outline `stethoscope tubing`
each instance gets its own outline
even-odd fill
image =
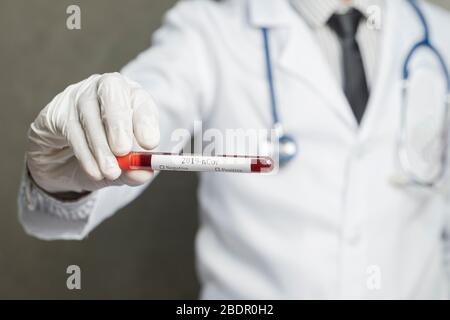
[[[407,55],[403,64],[402,77],[402,95],[400,127],[397,144],[397,157],[403,174],[406,175],[411,184],[429,187],[433,187],[445,176],[447,167],[447,154],[449,138],[449,118],[448,120],[450,105],[450,73],[443,57],[439,51],[432,43],[430,39],[430,29],[424,14],[417,1],[418,0],[408,0],[408,1],[418,17],[424,32],[422,40],[413,45]],[[407,148],[407,132],[406,127],[408,106],[407,105],[409,80],[410,73],[409,66],[415,53],[422,48],[429,49],[438,60],[446,81],[446,89],[447,93],[445,99],[444,112],[442,120],[442,131],[439,138],[441,142],[440,166],[434,175],[427,179],[417,176],[414,172],[412,163],[411,163]]]
[[[278,111],[276,94],[274,80],[272,61],[270,46],[269,35],[270,30],[266,27],[261,28],[263,38],[265,58],[266,74],[270,95],[270,102],[273,121],[273,127],[276,127],[277,124],[280,123],[279,118]]]
[[[432,44],[430,36],[430,29],[425,16],[417,1],[418,0],[407,0],[416,14],[423,28],[423,38],[412,47],[406,56],[403,64],[402,73],[402,95],[400,127],[397,142],[397,157],[403,172],[413,184],[417,184],[427,186],[433,186],[445,175],[447,158],[447,149],[449,145],[449,121],[448,117],[450,112],[450,72],[442,55],[436,47]],[[410,76],[409,67],[411,61],[414,55],[421,48],[425,48],[430,50],[438,60],[446,81],[447,93],[445,104],[443,130],[440,138],[443,147],[441,157],[441,168],[431,179],[422,179],[414,174],[407,150],[407,144],[406,121],[408,108],[406,104],[407,98],[407,90]],[[289,135],[285,134],[283,128],[278,111],[278,105],[273,70],[269,36],[270,30],[267,26],[260,29],[263,37],[266,76],[270,97],[270,105],[272,117],[272,128],[276,130],[280,144],[282,141],[293,144],[295,148],[294,154],[280,155],[280,165],[288,162],[295,156],[296,150],[296,141]]]

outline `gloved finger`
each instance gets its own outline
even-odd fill
[[[155,173],[149,170],[132,170],[130,171],[124,171],[120,179],[123,183],[128,185],[131,186],[136,186],[141,185],[151,180]]]
[[[109,181],[106,185],[106,183],[102,186],[119,186],[123,185],[134,186],[138,186],[146,183],[150,181],[154,175],[153,171],[147,170],[135,170],[131,171],[123,171],[122,175],[117,179],[113,181]]]
[[[105,75],[100,78],[97,84],[97,92],[100,104],[100,109],[101,115],[105,128],[110,148],[115,155],[120,156],[127,154],[131,151],[133,140],[132,117],[132,112],[130,104],[130,88],[119,73]]]
[[[121,172],[115,157],[110,149],[101,117],[99,104],[98,102],[96,88],[95,86],[90,86],[82,93],[78,99],[77,109],[80,122],[83,128],[91,151],[94,156],[101,171],[104,177],[110,180],[115,180],[120,176]]]
[[[99,181],[103,179],[103,176],[100,170],[94,157],[91,152],[83,130],[81,124],[76,120],[71,120],[67,125],[66,138],[81,166],[88,176],[94,180]]]
[[[160,138],[159,121],[158,111],[155,103],[152,97],[142,88],[132,89],[131,98],[131,106],[133,110],[133,129],[134,135],[138,143],[142,148],[150,150],[155,148],[158,146]]]

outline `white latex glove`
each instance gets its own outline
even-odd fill
[[[40,113],[31,126],[29,132],[29,145],[27,153],[27,163],[31,176],[39,186],[50,193],[91,191],[113,185],[138,185],[146,182],[153,176],[151,171],[135,171],[121,172],[114,155],[120,156],[129,153],[135,143],[145,149],[153,149],[158,145],[160,136],[158,122],[158,114],[154,101],[148,93],[136,83],[129,80],[118,73],[95,75],[79,83],[70,86],[54,98]]]

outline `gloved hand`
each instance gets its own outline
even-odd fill
[[[148,93],[136,83],[131,81],[118,73],[112,74],[94,75],[84,81],[70,86],[52,100],[40,113],[31,125],[28,138],[27,165],[30,173],[35,182],[46,191],[52,193],[93,191],[110,185],[137,185],[145,183],[153,176],[149,171],[134,171],[122,172],[115,158],[128,153],[137,146],[147,149],[154,149],[159,143],[158,113],[154,101]]]

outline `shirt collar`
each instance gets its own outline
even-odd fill
[[[257,27],[270,27],[285,26],[290,24],[298,18],[298,12],[295,11],[288,0],[247,0],[248,8],[248,14],[249,22],[253,25]]]
[[[312,28],[318,28],[325,25],[333,14],[337,12],[345,12],[351,7],[357,9],[367,17],[368,16],[368,12],[371,6],[377,6],[382,8],[385,0],[353,0],[352,5],[344,5],[341,0],[290,0],[292,5]]]

